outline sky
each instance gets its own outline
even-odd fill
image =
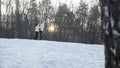
[[[78,6],[80,1],[81,0],[51,0],[54,5],[56,5],[60,3],[58,2],[65,3],[68,5],[72,5],[73,3],[74,6]],[[82,0],[85,2],[90,6],[97,1],[95,0]],[[71,2],[71,3],[70,4],[70,2]]]
[[[79,4],[80,0],[51,0],[53,6],[57,8],[58,7],[60,3],[65,3],[69,6],[67,7],[73,8],[77,8],[75,7],[79,6]],[[87,3],[89,7],[96,3],[96,1],[99,1],[97,0],[82,0]],[[1,13],[5,13],[5,5],[2,4],[2,6],[3,12]],[[2,0],[2,2],[8,2],[8,0]],[[36,0],[36,2],[43,1],[41,0]],[[15,0],[11,0],[14,2],[15,2]],[[19,0],[21,1],[23,0]],[[31,0],[27,0],[29,1]]]

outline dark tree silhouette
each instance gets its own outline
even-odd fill
[[[20,38],[20,23],[19,16],[20,18],[19,13],[19,0],[15,0],[16,2],[16,17],[14,29],[15,31],[15,38]]]
[[[105,68],[120,68],[120,0],[100,0],[101,10],[102,16],[101,14],[102,24],[102,38],[104,42],[105,48]]]
[[[58,31],[57,36],[57,40],[64,41],[72,41],[75,39],[73,38],[75,33],[73,32],[75,25],[74,27],[75,24],[75,20],[74,22],[75,17],[74,13],[71,11],[70,10],[66,4],[62,4],[64,5],[60,5],[57,13],[55,19],[55,21],[58,26],[58,30],[56,31]]]
[[[91,43],[100,43],[101,38],[100,35],[100,24],[101,26],[100,19],[100,13],[98,9],[100,7],[97,5],[93,5],[95,6],[91,7],[91,9],[89,13],[90,13],[88,17],[87,28],[86,32],[87,31],[86,39],[87,37],[86,42]]]
[[[88,10],[88,6],[84,1],[80,0],[80,3],[78,8],[76,12],[76,23],[77,25],[76,26],[78,30],[79,35],[77,36],[79,41],[80,42],[85,43],[86,40],[85,37],[86,36],[85,33],[86,26],[85,26],[87,23]]]
[[[1,16],[2,18],[1,13],[1,0],[0,1],[0,28],[1,26],[2,21],[1,23]]]

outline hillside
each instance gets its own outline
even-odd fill
[[[0,42],[0,68],[104,68],[104,47],[101,45],[94,45],[86,44],[76,43],[58,42],[52,41],[40,40],[36,40],[18,39],[2,39],[1,37]]]

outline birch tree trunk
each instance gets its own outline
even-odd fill
[[[102,38],[104,42],[105,50],[105,68],[120,68],[120,0],[100,0],[101,9],[101,13],[102,27]]]

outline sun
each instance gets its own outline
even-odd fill
[[[48,29],[49,32],[54,32],[55,30],[55,28],[52,24]]]

